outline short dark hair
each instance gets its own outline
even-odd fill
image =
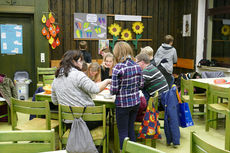
[[[87,42],[85,41],[80,41],[79,45],[79,49],[82,50],[86,50],[87,48]]]
[[[145,53],[141,53],[137,55],[136,58],[138,61],[142,61],[146,64],[149,64],[150,62],[150,60],[149,56]]]
[[[164,39],[164,43],[169,44],[174,41],[174,37],[170,35],[166,35]]]

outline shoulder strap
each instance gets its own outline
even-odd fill
[[[175,84],[173,84],[172,87],[172,89],[175,85],[176,89],[176,93],[179,103],[182,103],[180,96],[178,92],[178,90]]]
[[[75,119],[72,109],[72,108],[73,107],[69,106],[71,112],[74,119]],[[85,113],[86,107],[87,106],[84,106],[83,112],[81,116],[82,118],[84,113]]]

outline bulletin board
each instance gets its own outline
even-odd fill
[[[107,19],[106,14],[97,14],[79,13],[74,13],[74,39],[107,39]]]
[[[23,36],[22,25],[16,25],[6,24],[2,24],[1,26],[0,24],[1,41],[1,54],[22,54],[23,52]]]

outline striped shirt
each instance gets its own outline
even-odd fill
[[[114,66],[112,74],[112,79],[111,84],[110,91],[112,95],[116,95],[116,98],[115,103],[117,107],[129,107],[134,106],[140,103],[139,90],[143,85],[144,81],[142,76],[142,72],[140,66],[130,59],[128,59],[122,63],[119,63]]]
[[[166,80],[162,73],[154,66],[151,64],[149,65],[144,69],[143,70],[144,86],[144,88],[143,88],[150,96],[154,96],[155,92],[158,91],[159,95],[164,92],[169,90],[169,88]]]

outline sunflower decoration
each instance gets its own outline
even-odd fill
[[[132,27],[133,31],[137,34],[141,34],[142,33],[144,28],[143,23],[139,22],[134,22],[132,25]]]
[[[117,37],[120,33],[121,32],[121,28],[118,24],[114,23],[115,24],[112,24],[108,27],[109,31],[110,34]]]
[[[126,29],[124,29],[121,33],[121,38],[126,41],[133,39],[132,38],[132,34],[130,30]]]
[[[137,50],[137,46],[138,38],[139,40],[142,36],[142,34],[141,34],[143,31],[144,27],[142,22],[134,22],[132,25],[133,32],[136,33],[136,40],[134,40],[132,41],[135,47],[136,52]]]
[[[224,25],[221,29],[221,33],[225,36],[229,35],[230,33],[230,26],[226,25]]]
[[[114,23],[115,24],[112,24],[108,27],[109,31],[110,34],[113,35],[113,39],[111,43],[110,41],[110,45],[112,49],[113,50],[115,42],[117,41],[119,34],[120,36],[121,28],[118,24]]]

